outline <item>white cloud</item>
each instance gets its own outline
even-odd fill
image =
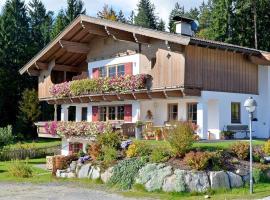
[[[131,11],[136,9],[136,6],[139,0],[82,0],[84,1],[87,12],[87,14],[91,16],[95,16],[98,11],[102,9],[103,5],[106,4],[113,6],[115,9],[119,10],[121,9],[127,15],[129,15]],[[185,7],[186,11],[192,7],[199,6],[203,0],[151,0],[154,4],[156,8],[156,12],[160,18],[161,18],[167,22],[168,22],[169,13],[174,6],[176,2],[178,2]],[[51,10],[56,12],[57,13],[61,8],[65,8],[66,6],[66,0],[42,0],[48,10]],[[0,8],[4,5],[5,1],[6,0],[0,0]],[[26,4],[27,3],[31,0],[25,0]]]

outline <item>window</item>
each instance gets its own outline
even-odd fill
[[[193,123],[197,124],[197,103],[188,103],[187,106],[187,120]]]
[[[168,121],[173,121],[177,120],[178,116],[178,104],[169,104],[168,107]]]
[[[231,105],[231,123],[241,123],[241,113],[240,115],[241,111],[241,104],[238,102],[232,102]]]
[[[107,75],[107,71],[106,67],[100,67],[99,70],[99,76],[102,77],[106,77]]]
[[[87,107],[82,107],[81,120],[83,121],[87,121]]]
[[[68,121],[75,121],[76,119],[76,107],[74,106],[69,106],[68,109]]]
[[[109,67],[109,77],[115,77],[116,75],[116,66],[111,66],[113,67]]]
[[[125,66],[123,65],[118,65],[117,68],[117,74],[118,76],[125,75]]]
[[[100,118],[99,116],[100,121],[106,121],[107,119],[107,107],[100,107]]]
[[[120,120],[124,120],[124,106],[118,106],[117,109],[117,119]]]
[[[83,147],[82,143],[69,143],[69,151],[72,153],[78,153],[81,149],[82,151],[82,145]]]
[[[108,113],[109,111],[108,115],[108,119],[111,120],[115,120],[116,118],[116,109],[113,105],[113,107],[111,106],[109,107],[108,108]]]

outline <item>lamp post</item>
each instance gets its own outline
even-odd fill
[[[252,161],[252,124],[253,114],[256,109],[257,105],[257,102],[251,97],[250,97],[245,101],[244,106],[249,114],[249,123],[250,139],[249,143],[250,141],[250,194],[254,193],[253,192],[253,178]]]

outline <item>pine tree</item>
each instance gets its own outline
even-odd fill
[[[205,3],[204,0],[199,8],[200,13],[198,21],[199,21],[199,32],[196,34],[198,37],[207,39],[209,34],[208,33],[209,28],[211,24],[211,19],[212,1],[210,0],[207,1],[209,2]]]
[[[157,18],[155,14],[155,9],[154,5],[149,1],[151,0],[140,0],[138,6],[137,4],[138,9],[137,7],[138,12],[134,19],[135,26],[136,25],[137,25],[148,28],[157,29]]]
[[[32,56],[31,47],[30,49],[31,41],[29,25],[29,19],[27,16],[27,10],[25,5],[22,0],[8,0],[5,4],[2,12],[0,28],[0,97],[0,113],[1,117],[0,122],[0,126],[5,126],[9,124],[13,124],[14,125],[16,121],[17,109],[19,97],[22,92],[24,88],[32,86],[36,83],[33,82],[34,79],[26,75],[22,76],[18,73],[19,68],[23,66]]]
[[[170,32],[175,33],[175,21],[172,19],[176,16],[184,16],[185,12],[184,11],[184,7],[181,7],[179,3],[176,3],[175,6],[170,13],[169,18],[169,27],[168,27]]]
[[[158,21],[157,30],[161,31],[165,31],[165,24],[164,20],[161,19]]]
[[[84,2],[83,4],[82,0],[67,0],[67,5],[68,5],[66,10],[65,11],[65,24],[66,26],[74,20],[77,16],[81,14],[85,14],[86,12],[86,10],[84,8]]]
[[[129,17],[127,21],[129,24],[134,24],[134,20],[135,14],[133,10],[132,10]]]
[[[124,15],[122,10],[121,9],[118,13],[117,17],[117,21],[124,23],[127,23],[127,21]]]
[[[194,20],[198,20],[200,13],[200,11],[195,7],[196,8],[191,8],[189,11],[184,14],[185,17],[190,18]]]
[[[115,10],[111,7],[109,7],[106,3],[103,7],[102,11],[99,11],[97,14],[98,17],[102,19],[112,20],[113,21],[117,21],[117,15]]]
[[[35,53],[36,53],[44,47],[50,40],[49,34],[51,30],[52,26],[52,19],[53,13],[51,12],[47,12],[45,7],[41,1],[39,0],[32,0],[29,4],[29,12],[30,20],[31,38],[33,42],[32,46],[34,54]]]
[[[63,10],[60,10],[53,25],[52,32],[51,30],[50,38],[53,39],[66,27],[66,24],[64,12]]]

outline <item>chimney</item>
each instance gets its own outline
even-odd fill
[[[194,31],[192,29],[192,24],[194,21],[194,20],[189,18],[178,16],[176,16],[172,19],[175,21],[176,29],[176,33],[179,34],[187,36],[192,36],[194,35]]]

